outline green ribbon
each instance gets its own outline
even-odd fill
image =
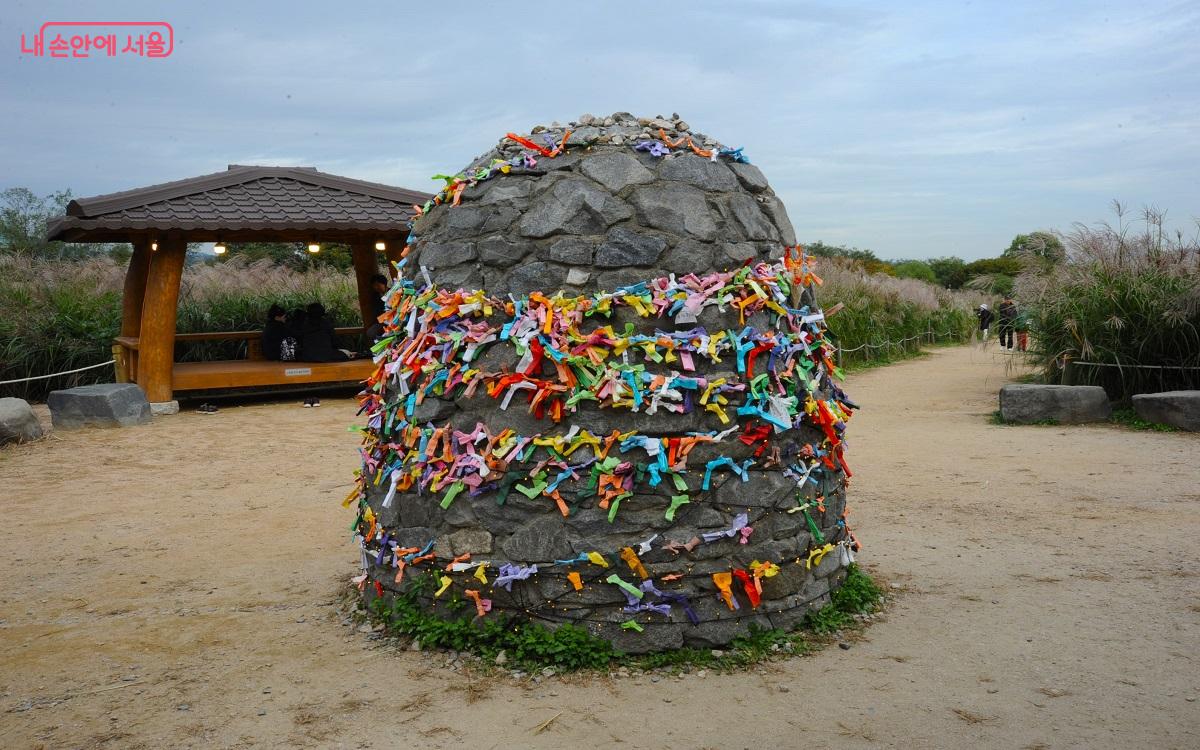
[[[685,504],[689,504],[690,500],[689,495],[676,495],[671,497],[671,503],[665,514],[666,521],[674,521],[675,514],[678,508]]]
[[[439,506],[444,510],[447,510],[459,493],[460,494],[465,487],[465,483],[461,481],[456,481],[449,489],[444,496]]]
[[[620,587],[630,595],[639,600],[643,598],[645,594],[642,590],[626,581],[621,579],[619,575],[614,573],[608,576],[605,580],[609,583]]]

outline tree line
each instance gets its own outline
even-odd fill
[[[968,262],[955,256],[924,259],[883,260],[870,250],[829,244],[819,241],[806,244],[806,249],[817,256],[846,258],[860,264],[867,272],[880,272],[900,278],[920,279],[949,289],[974,288],[998,294],[1010,294],[1016,276],[1021,272],[1023,259],[1038,258],[1049,264],[1061,263],[1065,251],[1058,237],[1049,231],[1035,231],[1028,234],[1019,234],[1000,255]],[[26,188],[17,187],[0,192],[0,252],[28,257],[55,260],[69,260],[108,255],[120,261],[127,261],[132,251],[127,243],[80,243],[52,242],[47,239],[46,222],[64,214],[72,196],[70,189],[41,196]],[[320,253],[309,253],[304,242],[226,242],[226,252],[220,256],[205,252],[199,244],[189,245],[188,263],[222,263],[237,258],[253,261],[264,260],[298,270],[315,267],[330,267],[345,270],[352,266],[351,250],[347,245],[322,243]]]

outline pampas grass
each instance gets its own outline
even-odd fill
[[[125,266],[103,256],[76,262],[45,261],[0,254],[0,381],[75,369],[111,359],[112,340],[119,332]],[[289,309],[320,300],[340,325],[358,324],[356,281],[350,273],[323,266],[302,273],[264,261],[246,263],[234,259],[223,264],[187,266],[182,278],[177,327],[178,332],[261,329],[269,305],[276,302]],[[25,383],[0,386],[0,395],[42,400],[51,390],[113,380],[112,369],[98,368],[81,373]],[[244,342],[204,342],[177,346],[176,359],[188,361],[245,357]]]
[[[841,302],[846,307],[828,319],[829,329],[841,350],[842,363],[851,366],[877,364],[915,355],[926,345],[938,343],[958,343],[969,339],[975,324],[974,308],[987,299],[982,293],[963,290],[947,290],[918,279],[900,279],[881,273],[867,273],[859,264],[839,259],[820,258],[818,271],[825,283],[816,290],[822,308],[828,309]]]
[[[1113,399],[1123,399],[1138,393],[1200,387],[1200,246],[1195,239],[1163,232],[1163,213],[1149,208],[1131,219],[1121,205],[1114,204],[1117,224],[1077,225],[1064,238],[1068,253],[1066,263],[1056,267],[1032,266],[1017,279],[1017,294],[1031,316],[1034,333],[1032,351],[1047,382],[1062,382],[1065,374],[1072,383],[1102,385]],[[1073,360],[1119,365],[1115,367],[1069,366],[1064,374],[1064,364]],[[1139,368],[1135,365],[1161,366],[1168,369]]]

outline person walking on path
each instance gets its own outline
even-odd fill
[[[979,320],[979,325],[982,337],[982,341],[986,343],[991,323],[993,319],[993,314],[988,308],[987,304],[985,303],[980,305],[976,313]]]
[[[1010,351],[1014,349],[1014,336],[1015,324],[1018,312],[1015,302],[1009,297],[1005,297],[998,309],[999,319],[999,339],[1001,348]]]

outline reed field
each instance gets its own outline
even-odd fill
[[[60,372],[109,360],[113,338],[119,331],[125,265],[103,256],[79,261],[51,261],[0,255],[0,380]],[[846,306],[828,321],[835,338],[844,349],[857,349],[844,355],[842,363],[851,366],[884,362],[916,353],[924,344],[967,340],[974,322],[972,307],[984,298],[976,292],[949,292],[926,282],[865,272],[860,265],[835,259],[821,259],[819,270],[825,281],[817,296],[825,308],[841,302]],[[322,302],[340,326],[358,323],[357,295],[353,274],[330,267],[297,270],[263,260],[248,262],[234,259],[220,264],[187,266],[183,276],[177,326],[179,332],[261,329],[268,306],[277,302],[289,310],[315,300]],[[112,380],[111,368],[98,368],[80,373],[25,383],[0,386],[0,395],[43,401],[50,390]],[[178,346],[176,355],[182,362],[245,357],[243,342],[206,342]]]
[[[1032,331],[1031,350],[1046,382],[1102,385],[1112,399],[1123,400],[1137,393],[1200,388],[1200,248],[1195,240],[1162,232],[1162,215],[1150,209],[1128,223],[1119,205],[1117,225],[1078,226],[1064,237],[1068,257],[1064,263],[1048,268],[1034,263],[1017,279],[1017,297],[1029,316]]]
[[[125,265],[103,256],[80,261],[51,261],[0,255],[0,381],[65,371],[111,359],[112,338],[119,332]],[[352,274],[324,266],[300,272],[262,260],[249,263],[233,260],[223,264],[186,266],[182,279],[177,331],[190,332],[261,329],[267,308],[275,302],[290,310],[320,300],[339,325],[359,324],[356,286]],[[32,382],[0,386],[0,396],[15,396],[41,402],[51,390],[113,380],[112,368],[98,368],[81,373]],[[244,342],[205,342],[178,346],[176,357],[184,361],[245,357]]]
[[[827,319],[829,329],[839,346],[841,363],[850,367],[878,364],[915,355],[925,346],[932,344],[964,343],[970,339],[976,324],[975,309],[990,298],[982,292],[966,290],[947,290],[921,280],[895,277],[882,273],[868,273],[856,262],[822,257],[817,270],[824,282],[816,292],[822,307],[828,309],[841,302],[846,306]]]

